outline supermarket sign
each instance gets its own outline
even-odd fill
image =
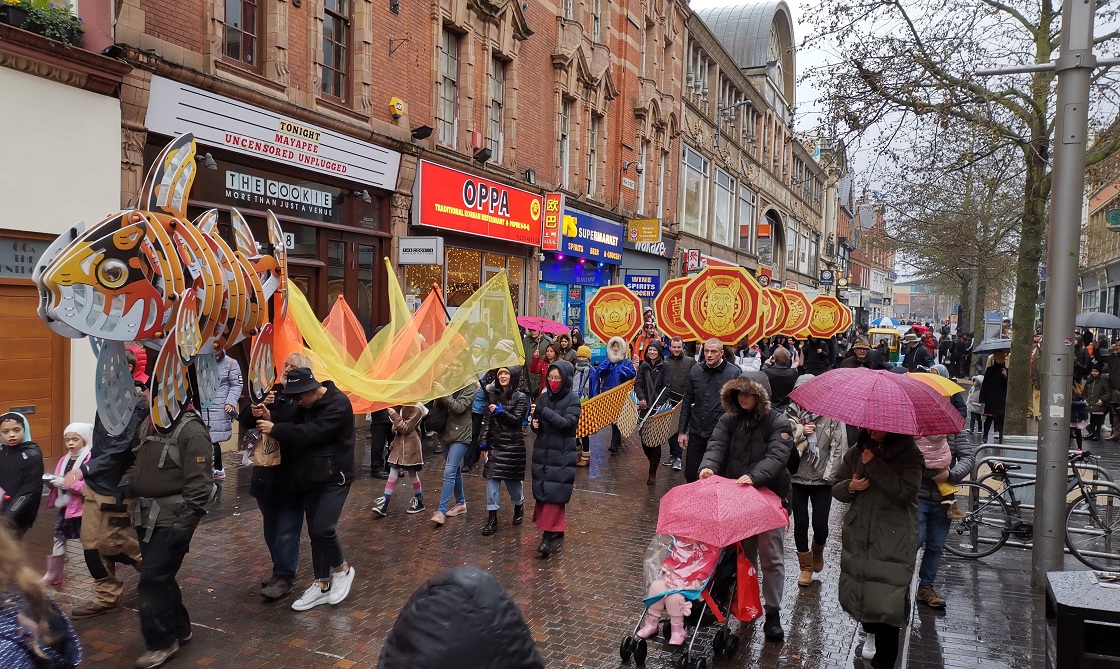
[[[543,201],[539,195],[426,161],[421,161],[415,185],[413,213],[413,224],[427,226],[535,246],[540,245]]]

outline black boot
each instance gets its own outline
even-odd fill
[[[779,610],[766,611],[763,629],[765,638],[769,641],[780,642],[784,641],[784,631],[781,624]]]
[[[494,534],[497,528],[497,511],[488,511],[488,519],[482,530],[482,535],[487,536]]]
[[[513,525],[518,525],[522,524],[524,517],[524,504],[516,505],[515,504],[513,517],[512,522]]]
[[[542,558],[546,558],[550,556],[552,549],[552,543],[553,533],[547,531],[543,533],[542,540],[538,548],[538,552],[540,553]]]

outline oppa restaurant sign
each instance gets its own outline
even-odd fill
[[[542,198],[538,195],[425,161],[420,161],[420,176],[416,179],[413,224],[428,226],[536,246],[541,243]]]

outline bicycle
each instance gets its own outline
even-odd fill
[[[1020,469],[1020,465],[997,462],[992,463],[992,477],[1003,489],[997,490],[984,482],[964,481],[957,485],[956,501],[965,517],[953,521],[945,549],[954,556],[977,559],[995,553],[1013,537],[1025,543],[1033,541],[1033,522],[1023,516],[1022,502],[1016,497],[1015,490],[1036,484],[1033,480],[1011,483],[1008,472]],[[1068,477],[1067,496],[1075,492],[1079,495],[1069,503],[1066,515],[1065,543],[1071,554],[1090,568],[1105,571],[1120,571],[1120,493],[1099,488],[1094,481],[1086,481],[1079,468],[1079,464],[1097,464],[1097,459],[1088,451],[1070,451],[1069,462],[1072,472]]]

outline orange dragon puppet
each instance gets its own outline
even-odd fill
[[[138,399],[126,361],[124,343],[136,341],[157,352],[151,379],[150,415],[157,430],[170,431],[192,401],[198,409],[208,404],[218,387],[216,352],[253,338],[248,373],[252,401],[260,401],[275,381],[269,308],[271,295],[278,294],[275,318],[282,321],[287,309],[287,263],[283,232],[271,210],[267,215],[268,245],[258,245],[247,221],[236,209],[231,211],[232,246],[219,234],[217,210],[206,211],[190,222],[187,218],[187,200],[197,167],[193,134],[173,139],[153,164],[141,190],[137,209],[121,211],[83,231],[81,224],[65,232],[47,248],[32,274],[40,294],[39,315],[55,333],[71,338],[89,337],[97,359],[96,392],[99,418],[114,436],[125,428]]]

